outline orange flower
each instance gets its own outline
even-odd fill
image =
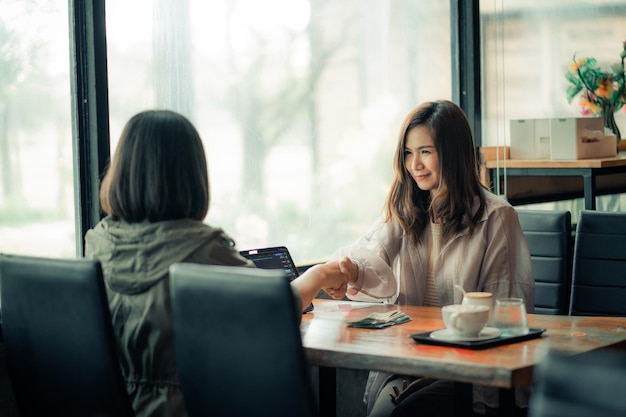
[[[597,88],[594,92],[597,97],[609,99],[611,97],[613,90],[613,84],[612,79],[610,76],[607,78],[599,79]]]
[[[576,73],[582,64],[583,62],[587,60],[587,58],[580,58],[582,59],[575,60],[569,67],[569,71],[574,74]]]
[[[580,99],[581,113],[584,115],[592,115],[601,114],[602,108],[596,104],[596,100],[590,99],[583,95]]]

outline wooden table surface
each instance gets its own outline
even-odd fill
[[[533,367],[540,362],[550,348],[575,354],[606,347],[626,347],[626,318],[606,317],[584,317],[537,315],[529,314],[529,327],[546,328],[542,338],[480,350],[422,344],[416,342],[408,335],[444,328],[439,308],[371,304],[319,299],[314,301],[315,311],[302,317],[303,344],[310,364],[325,367],[384,371],[408,375],[428,376],[461,382],[474,383],[503,388],[508,388],[531,383]],[[347,327],[346,322],[363,318],[373,312],[383,312],[398,309],[413,318],[410,322],[381,329],[363,329]]]

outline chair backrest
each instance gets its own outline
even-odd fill
[[[190,417],[295,416],[307,417],[317,415],[317,410],[309,367],[304,354],[299,326],[301,313],[297,311],[291,286],[282,271],[190,264],[175,264],[170,267],[170,278],[176,355],[184,398]]]
[[[597,315],[626,316],[626,213],[590,211],[582,211],[579,216],[574,243],[574,259],[570,311],[570,315]]]
[[[619,350],[604,349],[579,355],[564,354],[553,352],[549,352],[546,358],[536,367],[534,381],[534,388],[529,404],[528,417],[587,417],[591,416],[614,417],[621,417],[626,416],[626,397],[623,392],[626,384],[626,352]]]
[[[0,255],[0,288],[2,329],[8,370],[21,417],[41,416],[64,417],[125,417],[134,415],[121,373],[100,264],[96,261],[84,259],[51,259],[11,255]]]
[[[572,254],[572,236],[571,215],[570,211],[536,210],[518,210],[519,221],[530,250],[535,282],[535,314],[554,314],[567,315],[569,311],[569,301],[571,286]]]

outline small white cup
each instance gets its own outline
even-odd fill
[[[484,305],[455,304],[442,307],[442,316],[445,326],[454,336],[461,337],[474,337],[478,336],[480,332],[486,325],[489,319],[491,309]]]
[[[488,292],[466,292],[463,297],[462,304],[475,305],[485,305],[493,309],[493,298],[492,293]]]
[[[493,315],[494,304],[493,301],[493,297],[491,292],[465,292],[463,297],[462,304],[465,305],[484,305],[490,308],[490,317],[488,321],[488,325],[491,323]]]

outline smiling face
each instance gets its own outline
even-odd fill
[[[421,190],[428,191],[432,193],[438,189],[440,184],[440,167],[439,158],[436,147],[429,130],[426,126],[418,126],[411,129],[406,136],[404,151],[404,164],[406,169]]]

